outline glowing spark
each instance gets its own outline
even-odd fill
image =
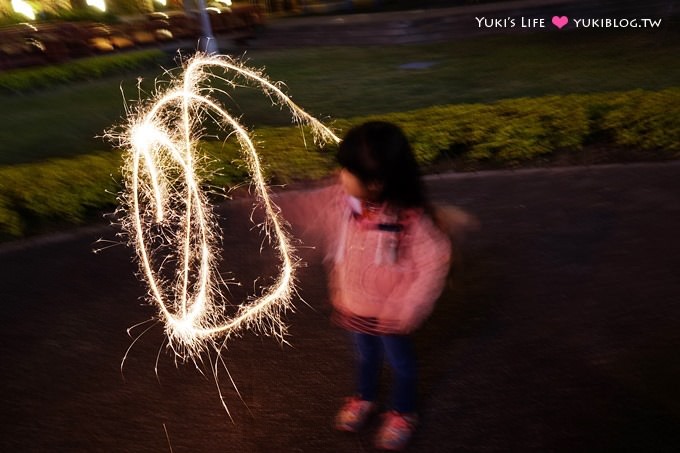
[[[195,356],[211,346],[219,350],[219,343],[244,329],[255,329],[283,337],[286,327],[280,315],[290,307],[294,288],[296,260],[291,242],[262,174],[260,158],[248,132],[209,94],[216,91],[205,83],[212,78],[218,78],[235,87],[235,82],[209,73],[205,68],[217,68],[258,87],[276,104],[288,107],[295,122],[309,126],[315,138],[321,142],[340,141],[332,131],[300,108],[264,75],[229,57],[199,55],[186,62],[182,78],[176,79],[146,108],[141,108],[131,117],[124,133],[119,138],[127,156],[123,170],[126,177],[126,188],[122,196],[125,214],[123,224],[136,251],[141,272],[148,286],[150,301],[157,307],[172,349],[183,359]],[[213,118],[223,129],[234,132],[245,155],[257,199],[265,215],[265,231],[281,263],[277,280],[259,296],[241,304],[233,317],[226,314],[227,302],[222,291],[216,263],[217,227],[206,196],[201,190],[200,167],[203,161],[196,151],[197,133],[201,128],[201,120],[207,116]]]
[[[99,11],[105,12],[106,10],[106,4],[105,0],[87,0],[86,3],[87,5],[95,8],[101,10]]]
[[[12,0],[12,7],[14,11],[18,13],[23,15],[31,20],[35,20],[36,16],[34,10],[30,4],[23,0]]]

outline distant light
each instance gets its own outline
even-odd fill
[[[106,10],[106,4],[105,0],[86,0],[87,5],[95,8],[101,10],[99,11],[105,12]]]
[[[26,1],[22,0],[12,0],[12,6],[14,11],[18,13],[23,15],[31,20],[35,20],[36,17],[33,9]]]
[[[232,0],[217,0],[217,2],[221,3],[228,7],[232,6]]]
[[[167,0],[155,0],[156,2],[157,3],[164,7],[167,6]]]

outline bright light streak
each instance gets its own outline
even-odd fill
[[[141,273],[148,286],[149,299],[157,308],[171,347],[181,359],[193,358],[210,348],[219,349],[228,338],[248,328],[283,338],[287,330],[280,316],[291,307],[297,259],[278,209],[272,201],[262,171],[260,157],[248,132],[213,96],[222,92],[208,85],[211,79],[220,79],[235,88],[237,80],[256,86],[277,105],[288,107],[295,123],[308,125],[318,142],[339,142],[339,138],[328,128],[300,108],[263,74],[227,56],[209,56],[201,54],[187,61],[181,78],[176,78],[146,106],[141,106],[130,117],[124,132],[117,137],[126,155],[123,171],[127,183],[121,197],[124,215],[122,222],[136,251]],[[228,305],[217,267],[218,230],[207,197],[201,187],[201,166],[205,160],[197,151],[198,134],[204,118],[211,118],[224,130],[235,135],[245,156],[258,204],[265,214],[264,230],[281,263],[274,285],[239,305],[232,317],[227,313]],[[233,74],[231,79],[212,74],[207,68]]]
[[[106,4],[105,0],[86,0],[86,4],[89,6],[99,9],[100,11],[105,12],[106,10]]]
[[[31,20],[35,20],[36,16],[34,11],[30,4],[23,0],[12,0],[12,7],[14,11],[18,13],[23,15]]]

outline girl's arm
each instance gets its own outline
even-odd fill
[[[339,216],[340,202],[342,194],[342,189],[336,185],[331,185],[323,188],[288,192],[283,192],[274,196],[274,201],[280,209],[281,216],[291,227],[293,235],[302,239],[305,244],[315,247],[328,246],[328,240],[334,230],[334,220]]]
[[[436,301],[443,291],[450,268],[452,255],[451,250],[451,242],[448,237],[427,218],[423,218],[418,224],[413,234],[413,242],[411,246],[411,251],[414,269],[413,280],[409,283],[405,292],[400,298],[403,302],[400,315],[398,317],[400,325],[399,329],[401,333],[409,333],[418,328],[431,313]]]
[[[416,270],[416,275],[407,293],[403,310],[400,317],[401,329],[404,333],[410,333],[421,325],[433,310],[436,301],[443,290],[452,262],[460,260],[459,250],[466,234],[479,228],[479,222],[476,217],[454,206],[446,205],[436,205],[434,209],[433,220],[425,219],[419,224],[412,249]]]

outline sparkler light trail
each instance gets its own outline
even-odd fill
[[[292,244],[276,205],[272,202],[262,170],[260,158],[249,133],[213,96],[223,92],[209,85],[212,79],[222,80],[233,88],[244,82],[258,88],[277,105],[288,108],[295,123],[309,126],[316,141],[322,143],[339,142],[339,138],[327,127],[299,107],[262,73],[230,57],[200,54],[185,62],[182,75],[176,78],[146,106],[141,106],[130,116],[124,132],[117,137],[125,153],[124,174],[125,188],[122,194],[123,227],[136,251],[141,273],[148,287],[149,299],[157,308],[171,348],[182,359],[193,358],[210,347],[216,347],[233,335],[247,328],[282,337],[287,329],[280,316],[291,306],[297,262]],[[279,273],[273,285],[240,304],[232,316],[227,315],[232,304],[226,300],[217,267],[218,231],[212,210],[201,185],[202,166],[207,158],[198,155],[197,142],[205,118],[211,118],[224,130],[236,136],[248,166],[257,202],[265,215],[264,230],[280,261]],[[213,74],[216,68],[222,75]]]

